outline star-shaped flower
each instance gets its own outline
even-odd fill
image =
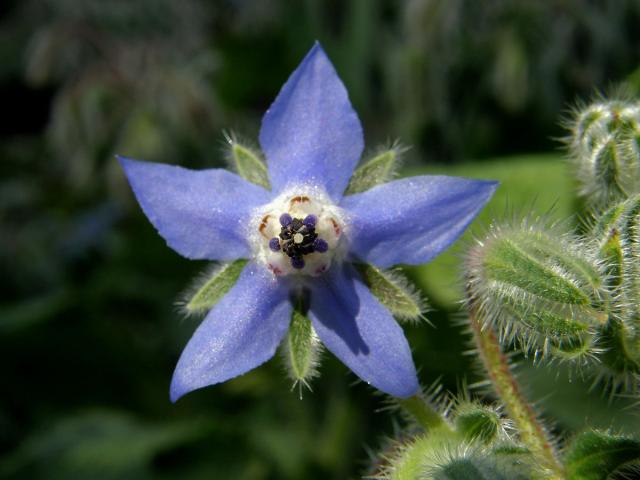
[[[419,389],[410,349],[401,328],[390,313],[368,289],[352,262],[368,263],[384,268],[399,264],[422,264],[432,259],[455,241],[494,193],[496,182],[440,176],[421,176],[401,179],[350,195],[343,195],[363,149],[362,127],[345,88],[320,45],[316,44],[285,84],[263,119],[259,140],[267,161],[271,192],[223,169],[197,170],[119,158],[136,197],[148,218],[171,248],[187,258],[226,261],[249,259],[236,284],[210,311],[188,343],[179,360],[171,384],[172,401],[193,390],[224,381],[251,370],[271,358],[287,332],[293,312],[292,299],[302,291],[309,295],[308,317],[324,345],[366,383],[397,397],[412,397]]]

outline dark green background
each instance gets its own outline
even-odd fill
[[[224,165],[224,128],[254,143],[262,114],[316,38],[321,41],[347,87],[364,126],[369,149],[398,140],[411,147],[406,156],[406,173],[432,172],[500,179],[503,187],[475,227],[477,233],[492,219],[552,209],[552,217],[568,217],[576,211],[572,182],[560,151],[561,119],[578,100],[613,91],[624,81],[631,95],[637,94],[640,75],[640,1],[523,0],[303,1],[173,1],[28,0],[3,2],[0,8],[0,156],[0,479],[354,479],[366,472],[373,452],[402,425],[400,418],[385,410],[386,400],[361,383],[329,354],[323,355],[322,375],[300,399],[277,359],[238,379],[193,393],[174,405],[168,402],[168,386],[176,360],[198,321],[183,318],[174,305],[182,291],[207,264],[185,260],[166,247],[134,202],[113,153],[200,168]],[[460,244],[433,264],[408,271],[430,300],[429,324],[406,327],[423,384],[441,380],[451,392],[478,380],[458,313]],[[559,433],[569,434],[588,422],[633,431],[639,425],[620,399],[609,405],[596,389],[588,394],[589,372],[566,372],[556,367],[535,369],[523,361],[521,377]]]

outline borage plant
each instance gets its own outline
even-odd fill
[[[222,169],[195,171],[173,166],[119,158],[141,208],[171,248],[187,258],[224,261],[186,303],[187,310],[211,309],[180,356],[171,385],[172,401],[195,389],[222,382],[252,369],[271,358],[285,337],[291,373],[295,381],[307,382],[314,373],[319,340],[365,382],[392,396],[406,398],[417,394],[419,386],[408,343],[393,316],[417,317],[421,314],[419,301],[403,281],[383,270],[400,263],[425,264],[453,243],[492,196],[497,182],[438,176],[420,176],[388,182],[395,169],[396,150],[384,151],[354,171],[363,150],[363,131],[345,88],[321,47],[317,43],[286,83],[264,117],[259,140],[266,159],[266,167],[257,153],[234,142],[231,153],[238,175]]]
[[[270,359],[281,344],[294,382],[306,385],[315,373],[320,341],[364,381],[389,395],[412,419],[381,451],[370,470],[370,478],[403,480],[532,479],[585,480],[632,477],[640,458],[640,441],[634,437],[590,429],[564,441],[543,425],[512,372],[509,351],[520,351],[539,361],[559,361],[596,371],[606,393],[637,392],[640,367],[639,276],[640,240],[638,187],[640,122],[636,103],[603,101],[586,108],[572,121],[571,154],[592,221],[586,235],[531,218],[490,225],[487,235],[470,248],[465,261],[467,325],[474,340],[474,351],[499,402],[487,406],[467,394],[453,399],[437,389],[422,394],[407,341],[395,319],[420,318],[423,304],[404,278],[387,269],[397,264],[425,264],[456,240],[495,192],[496,182],[437,176],[422,176],[390,181],[398,165],[398,148],[385,149],[355,169],[363,149],[362,129],[344,88],[320,46],[316,44],[290,78],[264,117],[259,139],[267,165],[258,152],[229,138],[230,158],[237,174],[219,169],[200,171],[119,158],[135,194],[150,221],[173,249],[187,258],[219,261],[183,303],[187,312],[209,312],[183,351],[172,380],[171,397],[174,401],[190,391],[235,377]]]

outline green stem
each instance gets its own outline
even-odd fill
[[[399,401],[400,405],[409,413],[414,417],[418,424],[428,431],[433,429],[445,427],[450,430],[450,428],[443,416],[425,399],[423,395],[419,394]]]
[[[524,397],[518,383],[511,370],[507,357],[503,354],[496,334],[492,327],[483,324],[478,320],[472,306],[470,310],[470,323],[476,345],[481,359],[496,392],[506,408],[508,414],[515,423],[522,442],[541,462],[551,473],[551,479],[565,479],[564,468],[559,460],[551,439],[548,433],[540,423],[534,410]]]

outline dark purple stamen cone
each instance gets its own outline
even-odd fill
[[[305,264],[304,260],[300,257],[292,257],[291,259],[291,263],[292,267],[296,269],[300,269],[304,268]]]
[[[316,238],[313,243],[313,247],[315,251],[321,253],[325,253],[328,249],[328,245],[326,241],[322,239],[318,238]]]
[[[287,226],[283,226],[279,235],[282,251],[291,258],[298,257],[302,258],[303,256],[314,252],[313,244],[318,235],[315,232],[315,228],[305,225],[301,219],[297,218],[293,218],[291,222]]]
[[[271,238],[269,242],[269,246],[272,251],[277,252],[280,250],[280,243],[278,238],[274,237],[275,238]]]
[[[282,227],[286,227],[291,224],[293,220],[291,216],[287,213],[283,213],[280,217],[279,220]]]
[[[311,228],[315,227],[317,222],[317,217],[312,214],[308,214],[303,221],[303,224]]]

